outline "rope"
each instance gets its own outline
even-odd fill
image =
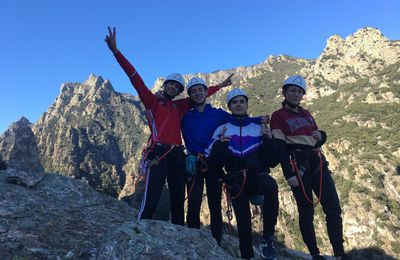
[[[244,176],[242,184],[240,190],[238,194],[231,199],[233,200],[240,196],[242,192],[246,181],[247,176],[246,172],[248,171],[245,169],[243,169],[242,172],[243,172],[243,176]]]
[[[188,199],[193,190],[194,185],[196,177],[196,175],[193,176],[193,177],[191,186],[187,195],[185,199],[183,200],[186,201]]]
[[[229,193],[228,188],[226,184],[224,184],[223,189],[227,199],[227,209],[226,214],[228,219],[229,235],[229,236],[231,240],[232,232],[232,226],[231,222],[233,218],[232,209],[232,207],[231,202],[232,204],[231,198]]]
[[[315,208],[320,201],[321,201],[322,195],[322,189],[323,169],[322,165],[323,167],[322,157],[320,149],[317,149],[317,153],[320,159],[320,184],[319,195],[316,202],[313,202],[312,198],[309,197],[306,193],[303,181],[298,168],[296,159],[292,159],[290,155],[290,163],[292,167],[292,170],[296,172],[303,193],[307,201],[313,205]]]

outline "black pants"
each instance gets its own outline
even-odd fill
[[[332,245],[335,256],[341,256],[344,254],[343,241],[343,232],[340,203],[335,186],[326,163],[324,163],[322,173],[322,195],[320,203],[326,216],[326,221],[329,239]],[[299,214],[299,224],[301,233],[304,241],[311,255],[317,255],[320,253],[317,244],[314,226],[313,224],[314,216],[314,207],[306,198],[300,186],[292,189],[293,193],[296,200]],[[309,168],[304,174],[302,178],[307,196],[312,200],[312,191],[319,197],[320,185],[320,166],[319,161],[314,160],[314,161]]]
[[[245,185],[242,193],[236,198],[232,200],[232,203],[236,218],[239,237],[239,243],[241,255],[242,258],[250,258],[254,257],[252,241],[252,232],[251,215],[249,201],[249,196],[254,195],[264,195],[263,212],[263,237],[273,236],[275,232],[275,227],[277,220],[279,206],[278,195],[278,187],[276,182],[269,174],[265,173],[258,174],[252,173],[247,173]],[[231,189],[230,194],[231,198],[237,196],[239,187],[241,183],[237,181],[242,178],[235,178],[235,188]]]
[[[200,210],[202,202],[202,198],[204,186],[204,179],[206,182],[207,198],[211,221],[211,229],[213,237],[214,237],[219,245],[221,244],[222,230],[221,196],[222,190],[222,185],[217,179],[218,174],[213,170],[208,170],[207,172],[203,172],[197,171],[192,188],[192,182],[187,182],[187,190],[189,195],[188,200],[188,209],[186,217],[188,227],[200,229]],[[192,189],[190,193],[191,187]]]
[[[161,192],[166,179],[167,179],[170,198],[171,220],[172,224],[184,225],[184,207],[185,185],[186,172],[185,171],[185,155],[181,146],[175,148],[156,164],[151,167],[146,180],[146,184],[144,196],[141,207],[138,214],[138,219],[151,219],[153,216],[160,198]],[[159,158],[168,151],[169,147],[170,146],[157,144],[152,152],[147,156],[150,160]]]

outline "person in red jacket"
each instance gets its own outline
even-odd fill
[[[162,189],[167,178],[170,198],[171,218],[172,223],[184,226],[184,203],[186,174],[185,165],[185,155],[183,149],[181,137],[180,123],[183,116],[192,106],[188,98],[172,100],[184,90],[185,83],[181,74],[177,73],[169,74],[163,84],[163,98],[156,97],[146,86],[140,75],[133,66],[122,54],[117,47],[115,28],[108,27],[109,34],[106,36],[105,41],[118,62],[130,79],[132,84],[136,90],[146,110],[149,126],[151,130],[151,134],[144,162],[144,169],[146,181],[145,192],[141,207],[138,214],[138,219],[152,219],[160,198]],[[225,81],[218,85],[208,89],[208,95],[211,95],[221,88],[231,84],[230,76]]]
[[[286,80],[282,87],[282,93],[285,98],[282,104],[282,108],[276,111],[272,115],[270,125],[277,149],[279,158],[283,172],[288,184],[291,188],[295,197],[299,214],[299,224],[301,233],[304,241],[314,259],[325,259],[320,253],[317,243],[315,231],[313,224],[314,214],[314,207],[317,203],[313,201],[313,192],[316,194],[326,216],[326,221],[329,239],[332,245],[336,259],[350,259],[345,254],[343,244],[343,228],[342,223],[340,201],[325,158],[319,149],[325,142],[327,138],[325,132],[319,129],[313,117],[309,111],[300,106],[301,101],[306,92],[306,83],[303,77],[297,75],[293,75]]]

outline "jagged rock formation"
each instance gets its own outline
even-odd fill
[[[109,81],[105,81],[100,77],[90,76],[84,84],[74,83],[62,84],[60,94],[47,112],[43,114],[33,128],[38,140],[38,144],[46,171],[64,174],[79,179],[84,179],[98,190],[116,196],[120,193],[126,183],[127,177],[134,174],[136,162],[129,159],[136,158],[138,150],[142,145],[148,132],[144,119],[143,110],[139,102],[132,96],[115,92]]]
[[[16,122],[12,124],[2,136],[0,144],[0,152],[4,160],[9,162],[11,157],[14,157],[10,154],[14,151],[14,153],[19,153],[18,149],[28,149],[35,146],[30,138],[33,134],[30,129],[32,124],[24,116]],[[18,144],[23,144],[26,140],[21,138],[27,138],[31,145],[29,147],[24,145],[22,147]],[[34,160],[38,158],[38,154],[34,153],[38,151],[36,148],[32,152],[32,156]],[[13,160],[12,166],[17,167],[15,160]],[[38,167],[36,164],[34,167]],[[31,159],[30,157],[26,159]]]
[[[22,118],[10,127],[5,134],[8,138],[3,139],[0,145],[5,151],[5,156],[8,157],[8,168],[6,172],[7,178],[9,182],[16,183],[30,187],[34,186],[38,182],[40,181],[44,174],[42,165],[40,159],[38,148],[36,142],[36,138],[31,129],[31,123],[26,118]]]
[[[327,41],[327,45],[320,56],[315,63],[303,68],[300,73],[305,76],[312,87],[317,86],[318,90],[312,88],[310,93],[306,96],[311,99],[332,94],[336,90],[331,87],[335,84],[343,84],[352,83],[364,78],[369,78],[378,73],[384,68],[400,62],[400,41],[392,41],[385,37],[378,29],[370,27],[365,27],[344,39],[337,35],[331,36]]]
[[[314,66],[314,74],[320,76],[326,80],[342,84],[354,82],[358,79],[369,76],[377,71],[382,69],[399,61],[400,57],[400,41],[391,41],[384,36],[378,29],[367,27],[360,30],[344,39],[337,35],[332,36],[327,40],[327,44],[324,50]]]
[[[400,111],[400,41],[388,40],[375,28],[364,28],[344,39],[337,36],[331,36],[322,54],[315,61],[283,56],[270,56],[262,63],[248,67],[241,67],[204,74],[185,75],[186,79],[195,76],[203,77],[211,85],[217,84],[234,71],[233,86],[242,86],[250,96],[250,115],[269,114],[280,106],[281,97],[280,88],[283,81],[289,74],[298,73],[306,77],[308,85],[307,95],[304,104],[315,115],[320,128],[328,132],[328,141],[323,149],[329,161],[342,203],[346,249],[354,249],[375,247],[383,250],[389,255],[400,257],[400,244],[398,240],[400,233],[400,147],[396,140],[400,140],[398,111]],[[60,95],[49,109],[32,127],[37,140],[41,158],[46,171],[56,172],[87,181],[98,190],[116,196],[124,197],[133,193],[132,182],[141,146],[149,133],[144,122],[143,109],[136,97],[115,92],[110,83],[92,75],[86,83],[67,83],[62,86]],[[278,224],[278,238],[290,248],[305,251],[298,228],[295,202],[278,166],[273,173],[280,185],[280,214]],[[323,252],[331,253],[321,209],[317,206],[315,222],[320,246]],[[225,108],[225,95],[227,87],[209,99],[215,106]],[[8,163],[10,151],[4,143],[7,138],[6,134],[0,138],[2,158]],[[259,217],[255,213],[254,228],[258,233],[261,229]],[[203,208],[203,224],[208,225],[207,209]],[[161,84],[162,78],[155,83],[154,92]]]

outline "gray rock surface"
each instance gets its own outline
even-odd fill
[[[174,225],[167,222],[152,220],[143,220],[139,221],[135,219],[137,211],[126,204],[112,197],[97,192],[85,182],[56,174],[46,174],[42,181],[31,189],[6,183],[4,171],[0,171],[0,236],[0,259],[197,259],[233,259],[234,257],[219,247],[214,240],[208,230],[196,230]]]

